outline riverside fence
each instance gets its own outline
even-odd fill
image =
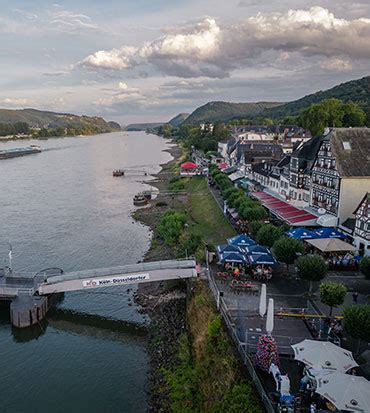
[[[248,353],[247,343],[240,340],[237,328],[230,318],[226,304],[222,297],[220,296],[220,292],[212,276],[209,268],[206,269],[207,277],[210,288],[216,301],[217,307],[221,314],[228,329],[229,333],[233,340],[245,366],[249,373],[253,383],[258,392],[267,412],[270,413],[275,413],[275,409],[258,376],[250,356]]]

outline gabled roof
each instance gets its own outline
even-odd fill
[[[364,197],[363,197],[361,201],[354,212],[354,214],[357,214],[358,211],[363,204],[364,204],[365,200],[367,200],[367,205],[369,209],[370,205],[370,193],[368,193],[370,192],[366,193]]]
[[[336,163],[339,174],[343,177],[361,177],[370,176],[370,128],[333,128],[327,136],[325,136],[325,140],[330,138],[331,150],[336,160]]]
[[[292,156],[309,160],[314,160],[320,147],[321,143],[323,139],[321,136],[316,136],[303,143],[300,145],[293,151]]]

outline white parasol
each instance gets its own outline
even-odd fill
[[[266,330],[269,335],[272,333],[274,325],[274,301],[271,297],[269,300],[267,314],[266,326]]]
[[[319,370],[325,370],[342,372],[344,373],[354,367],[358,366],[351,352],[340,347],[328,341],[317,341],[307,339],[299,343],[291,346],[294,351],[295,359],[300,361],[313,368]]]
[[[266,313],[267,301],[267,295],[266,284],[262,284],[261,289],[260,299],[259,306],[259,313],[262,318],[264,317]]]
[[[316,378],[317,382],[316,392],[331,402],[339,410],[343,410],[353,412],[370,412],[370,382],[363,377],[355,376],[343,373],[333,372],[334,373],[327,374],[321,377],[319,376]]]

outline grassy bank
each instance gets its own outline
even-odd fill
[[[189,195],[186,203],[179,202],[174,206],[178,210],[183,211],[188,215],[189,223],[194,233],[200,235],[205,242],[215,244],[225,243],[226,238],[234,236],[236,233],[234,229],[226,219],[209,190],[207,184],[206,178],[202,177],[194,177],[192,178],[185,178],[181,179],[184,185],[184,189]]]
[[[166,384],[168,388],[171,409],[174,413],[197,412],[208,412],[217,413],[232,412],[236,413],[240,412],[257,413],[262,412],[261,408],[253,388],[241,372],[242,371],[229,338],[223,328],[220,316],[216,310],[211,294],[205,282],[198,281],[193,284],[192,294],[187,306],[187,332],[182,334],[178,340],[177,346],[178,350],[176,362],[171,367],[163,369]]]
[[[224,329],[206,281],[196,280],[189,283],[186,298],[186,305],[177,306],[176,320],[174,320],[175,303],[167,303],[166,307],[154,305],[155,311],[149,312],[153,322],[153,339],[155,343],[152,347],[152,383],[151,387],[152,411],[183,413],[210,412],[242,412],[257,413],[262,411],[252,387],[242,372],[242,367],[231,343]],[[179,165],[184,159],[186,155],[177,148],[172,148],[171,153],[176,158],[162,169],[155,184],[162,192],[149,208],[143,208],[135,213],[135,218],[151,226],[153,233],[152,245],[146,257],[147,260],[167,259],[195,254],[200,261],[204,250],[204,243],[213,244],[224,243],[226,238],[235,235],[235,231],[224,216],[208,188],[206,177],[178,178]],[[168,296],[169,292],[178,289],[184,291],[184,282],[165,283],[156,293]],[[166,354],[165,358],[158,364],[158,354]],[[152,290],[143,290],[147,296],[155,291],[153,285]],[[175,194],[163,194],[167,190],[175,191]],[[162,334],[163,328],[167,331]]]

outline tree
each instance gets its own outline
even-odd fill
[[[277,240],[282,236],[282,231],[277,227],[271,224],[264,224],[258,231],[256,237],[257,242],[263,245],[268,247],[272,247]]]
[[[309,292],[312,293],[312,281],[320,281],[325,276],[327,269],[327,265],[325,261],[321,256],[317,255],[306,255],[298,258],[296,265],[297,265],[298,275],[302,278],[310,281],[310,285]]]
[[[298,255],[304,253],[304,246],[302,242],[294,239],[283,236],[276,241],[273,245],[273,251],[278,261],[285,263],[287,267],[287,272],[289,272],[289,265],[294,263]]]
[[[247,206],[240,211],[240,217],[244,220],[248,221],[262,220],[266,218],[267,214],[265,209],[261,206],[249,207]]]
[[[171,137],[172,133],[172,125],[170,124],[163,124],[159,129],[159,133],[163,135],[163,136],[167,138]]]
[[[231,195],[235,193],[235,194],[239,194],[240,192],[240,190],[234,187],[232,187],[227,189],[223,191],[222,190],[222,195],[225,200],[229,200],[228,199]],[[211,174],[212,176],[212,173]]]
[[[365,258],[364,256],[360,262],[360,271],[364,274],[367,279],[370,279],[370,256],[366,256]]]
[[[347,291],[347,289],[344,284],[333,282],[327,281],[329,282],[324,282],[320,284],[320,299],[322,303],[328,305],[330,308],[330,312],[329,316],[332,316],[333,307],[337,307],[343,304]]]
[[[249,232],[252,237],[255,238],[260,228],[264,225],[263,221],[256,220],[248,222],[248,226]]]
[[[360,341],[362,340],[366,343],[370,341],[370,305],[365,304],[363,305],[354,305],[345,309],[344,312],[344,328],[346,332],[354,338],[358,338],[358,344],[357,353],[360,346]]]
[[[338,127],[345,126],[347,127],[362,126],[366,123],[366,115],[358,105],[352,102],[344,103],[341,100],[332,98],[323,100],[317,104],[313,104],[307,108],[302,110],[298,118],[298,123],[305,128],[310,130],[313,135],[322,134],[326,127]]]

